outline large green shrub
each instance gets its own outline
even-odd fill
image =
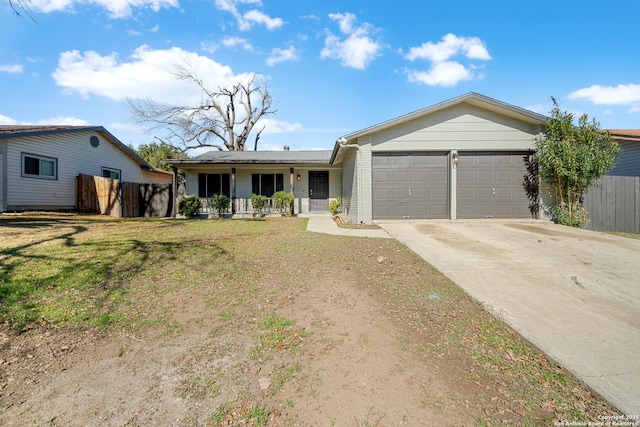
[[[341,198],[339,198],[332,200],[329,204],[329,212],[333,215],[337,215],[337,214],[342,212],[341,202]]]
[[[192,218],[198,215],[202,208],[202,202],[197,196],[193,195],[188,195],[179,200],[177,206],[178,213],[182,214],[187,218]]]
[[[252,207],[254,212],[254,216],[255,216],[261,213],[267,204],[268,200],[266,196],[254,194],[251,195],[251,199]]]
[[[274,204],[274,207],[284,215],[290,215],[292,211],[293,201],[294,203],[294,197],[293,193],[283,191],[279,191],[275,193],[272,196]]]
[[[227,196],[222,194],[214,194],[210,199],[210,204],[216,211],[219,216],[229,211],[231,199]]]
[[[579,227],[588,222],[588,216],[581,203],[584,194],[599,183],[599,178],[612,168],[620,151],[618,144],[611,137],[608,131],[601,131],[599,122],[594,119],[590,120],[586,114],[579,117],[577,126],[574,122],[574,113],[561,112],[556,101],[552,98],[554,105],[544,134],[535,138],[536,153],[535,158],[538,164],[538,173],[541,179],[552,186],[555,192],[556,206],[552,209],[553,219],[557,223]]]

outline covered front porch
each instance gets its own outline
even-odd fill
[[[230,208],[226,216],[238,217],[269,216],[288,214],[294,215],[317,212],[327,212],[330,201],[341,197],[341,168],[329,166],[330,152],[324,151],[294,152],[295,151],[267,152],[210,152],[192,159],[171,161],[173,168],[182,170],[186,179],[184,195],[195,195],[201,200],[203,207],[201,213],[215,218],[219,214],[212,205],[211,196],[221,194],[231,198]],[[290,212],[283,212],[277,208],[272,195],[280,191],[291,193],[293,197],[293,205]],[[252,194],[264,196],[267,200],[266,206],[260,210],[255,209],[251,201]]]

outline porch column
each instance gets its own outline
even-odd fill
[[[176,209],[178,198],[178,171],[177,167],[173,166],[172,167],[173,174],[172,189],[172,199],[171,216],[174,217],[176,216]]]
[[[292,166],[290,169],[290,192],[293,193],[294,193],[294,169]]]
[[[231,170],[231,210],[232,215],[235,214],[236,210],[236,169],[234,166]]]

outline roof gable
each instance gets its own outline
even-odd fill
[[[6,139],[27,137],[43,135],[52,135],[81,132],[95,132],[99,133],[107,140],[108,140],[130,157],[144,169],[148,171],[170,173],[161,169],[155,168],[150,165],[127,146],[120,141],[102,126],[85,126],[53,125],[39,126],[33,125],[0,125],[0,139]]]
[[[458,105],[467,104],[524,122],[537,125],[544,125],[547,121],[548,117],[477,93],[471,92],[466,94],[407,114],[360,130],[343,136],[336,141],[331,158],[331,164],[335,163],[337,157],[341,147],[349,144],[359,138],[370,135],[374,133],[398,127],[407,123],[418,120]]]

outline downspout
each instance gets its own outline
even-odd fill
[[[346,138],[342,137],[337,140],[337,142],[340,148],[356,148],[358,152],[356,160],[357,168],[358,203],[358,224],[362,224],[362,214],[363,216],[362,207],[362,185],[361,162],[361,154],[360,147],[357,143],[355,144],[347,144]]]

